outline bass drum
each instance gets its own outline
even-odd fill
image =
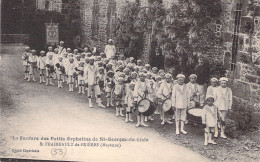
[[[171,99],[167,98],[169,99],[165,99],[162,103],[162,111],[170,115],[174,115],[174,109],[172,108],[172,104]]]
[[[156,108],[154,104],[154,103],[147,99],[143,99],[138,102],[138,106],[136,107],[138,107],[138,111],[145,116],[150,116],[155,112]]]
[[[202,124],[202,116],[203,112],[202,108],[192,108],[188,110],[187,113],[187,118],[190,122],[198,124]]]

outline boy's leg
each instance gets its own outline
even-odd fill
[[[133,122],[132,115],[133,108],[131,106],[130,108],[129,117],[129,121],[132,122]]]
[[[125,122],[128,123],[129,119],[129,112],[127,112],[126,115]]]
[[[60,74],[60,88],[63,88],[62,83],[62,74]]]
[[[44,79],[45,73],[44,75],[44,70],[42,70],[42,81],[44,84],[45,81],[45,77]]]
[[[161,114],[161,118],[162,120],[161,125],[164,125],[165,123],[165,113],[163,111],[159,114]]]
[[[118,101],[116,101],[116,116],[119,117],[119,108],[120,106]]]
[[[145,117],[142,113],[141,116],[141,125],[145,127],[148,127],[150,125],[145,124],[144,119]]]
[[[137,122],[136,127],[139,127],[141,122],[141,114],[142,113],[138,112],[137,117]]]
[[[72,75],[71,77],[71,90],[73,93],[74,89],[74,79]]]
[[[40,79],[39,83],[42,83],[42,74],[40,69],[40,73],[39,76],[40,74]]]
[[[208,144],[208,140],[209,128],[207,127],[204,129],[205,131],[204,135],[205,133],[204,137],[205,135],[204,139],[205,137],[204,141],[204,145],[207,146]]]
[[[96,101],[99,107],[105,108],[105,107],[102,103],[101,98],[101,94],[99,85],[95,85],[94,88],[95,93],[97,97]]]
[[[79,88],[78,94],[80,94],[82,90],[81,89],[82,86],[80,80],[79,83],[78,90]]]
[[[92,105],[91,95],[92,97],[92,90],[93,86],[92,85],[88,85],[88,96],[89,104],[89,108],[90,108],[94,107]]]
[[[208,143],[213,144],[215,145],[216,143],[212,140],[212,136],[214,132],[214,128],[215,130],[214,126],[213,128],[209,128],[209,135],[208,133],[209,136]]]
[[[181,113],[180,111],[181,115],[181,133],[186,134],[188,133],[184,130],[184,126],[186,119],[186,109],[181,109]]]
[[[221,122],[221,132],[220,137],[226,139],[227,138],[225,134],[225,120],[227,112],[228,111],[223,110],[222,112],[221,110],[221,115],[222,113],[221,117],[222,121]]]
[[[121,102],[120,112],[120,116],[122,117],[126,116],[123,114],[124,107],[124,104],[121,100],[120,102]]]
[[[82,81],[81,82],[82,88],[81,86],[82,90],[81,88],[82,91],[82,94],[85,94],[85,83],[86,82]]]
[[[46,85],[48,85],[49,80],[49,76],[46,76]]]
[[[50,84],[53,85],[54,85],[52,81],[53,79],[52,75],[53,77],[53,73],[51,73],[49,78],[50,80]]]
[[[176,129],[176,134],[179,135],[179,129],[180,121],[181,117],[180,119],[181,116],[180,113],[180,109],[176,109],[175,117]]]

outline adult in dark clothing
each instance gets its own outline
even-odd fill
[[[197,83],[199,84],[199,88],[198,86],[200,92],[204,92],[205,93],[201,94],[200,101],[200,105],[202,106],[204,102],[205,98],[205,96],[207,85],[209,81],[210,77],[210,70],[209,65],[205,63],[205,58],[201,56],[200,56],[198,60],[198,64],[199,63],[196,67],[195,65],[194,71],[197,76]]]

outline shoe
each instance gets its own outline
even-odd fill
[[[81,92],[78,92],[79,95]]]
[[[165,123],[165,121],[163,121],[162,120],[161,125],[164,125]]]
[[[42,82],[44,83],[47,82],[43,80]]]
[[[60,86],[60,88],[63,88],[63,86]]]
[[[47,86],[49,84],[46,83],[45,85]]]
[[[220,137],[224,139],[228,139],[227,138],[223,132],[222,131]]]
[[[29,82],[30,82],[30,79],[26,80]]]
[[[43,82],[40,81],[39,83],[41,84]]]
[[[172,124],[174,123],[170,121],[166,121],[167,122],[165,123]]]
[[[188,133],[184,130],[181,130],[181,133],[185,135]]]
[[[148,120],[153,121],[155,120],[151,117],[148,117]]]
[[[149,127],[149,125],[148,125],[143,122],[143,123],[140,124],[145,127]]]
[[[207,146],[208,144],[209,143],[205,141],[204,144],[204,146]]]
[[[121,110],[120,115],[122,117],[126,116],[122,113],[122,112]]]
[[[33,79],[34,82],[37,80]]]
[[[134,122],[130,117],[129,120],[130,122]]]
[[[93,108],[93,106],[91,100],[89,100],[89,108]]]
[[[188,124],[188,120],[187,121],[186,119],[185,124]]]
[[[129,120],[127,119],[125,119],[125,123],[128,123]]]
[[[218,137],[218,133],[214,133],[214,137],[217,138]]]
[[[216,145],[217,143],[212,140],[209,140],[208,143],[211,144]]]
[[[55,85],[52,83],[50,83],[50,85]]]
[[[176,129],[176,135],[179,135],[180,134],[179,129]]]
[[[139,127],[140,125],[140,123],[138,123],[134,126]]]

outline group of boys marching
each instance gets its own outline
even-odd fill
[[[60,41],[60,45],[56,48],[49,47],[47,52],[40,50],[40,56],[36,56],[36,51],[27,47],[25,52],[22,55],[23,63],[25,70],[25,79],[29,81],[35,81],[35,73],[38,68],[40,74],[39,83],[45,83],[45,85],[53,85],[53,79],[57,79],[58,84],[58,88],[63,88],[63,84],[69,84],[69,92],[73,92],[76,87],[79,93],[85,94],[87,90],[89,108],[93,108],[92,99],[96,98],[96,102],[99,107],[106,108],[115,106],[116,110],[116,117],[120,116],[125,118],[125,122],[133,122],[133,118],[132,113],[137,110],[137,123],[136,127],[142,126],[147,127],[146,122],[152,121],[154,115],[160,115],[161,124],[173,124],[174,119],[176,126],[176,134],[187,134],[184,128],[188,121],[186,117],[188,110],[195,107],[203,107],[202,122],[205,127],[205,140],[204,145],[213,144],[217,144],[211,139],[213,133],[216,138],[220,128],[220,137],[226,138],[224,133],[225,129],[225,120],[228,110],[230,110],[232,105],[232,93],[231,89],[227,87],[228,79],[224,77],[219,79],[215,78],[210,79],[211,85],[204,91],[196,81],[198,76],[194,74],[189,75],[189,82],[185,84],[185,76],[182,74],[178,74],[175,81],[172,75],[161,69],[145,64],[140,60],[135,61],[134,57],[126,58],[121,54],[118,59],[113,55],[106,58],[106,53],[102,52],[96,56],[95,51],[91,51],[87,48],[81,53],[76,49],[72,51],[70,48],[64,48],[64,42]],[[156,105],[156,109],[152,116],[144,116],[137,108],[138,102],[145,98],[149,99]],[[175,112],[173,116],[164,112],[161,107],[164,100],[171,99],[172,107]],[[102,103],[102,96],[106,97],[106,107]]]

